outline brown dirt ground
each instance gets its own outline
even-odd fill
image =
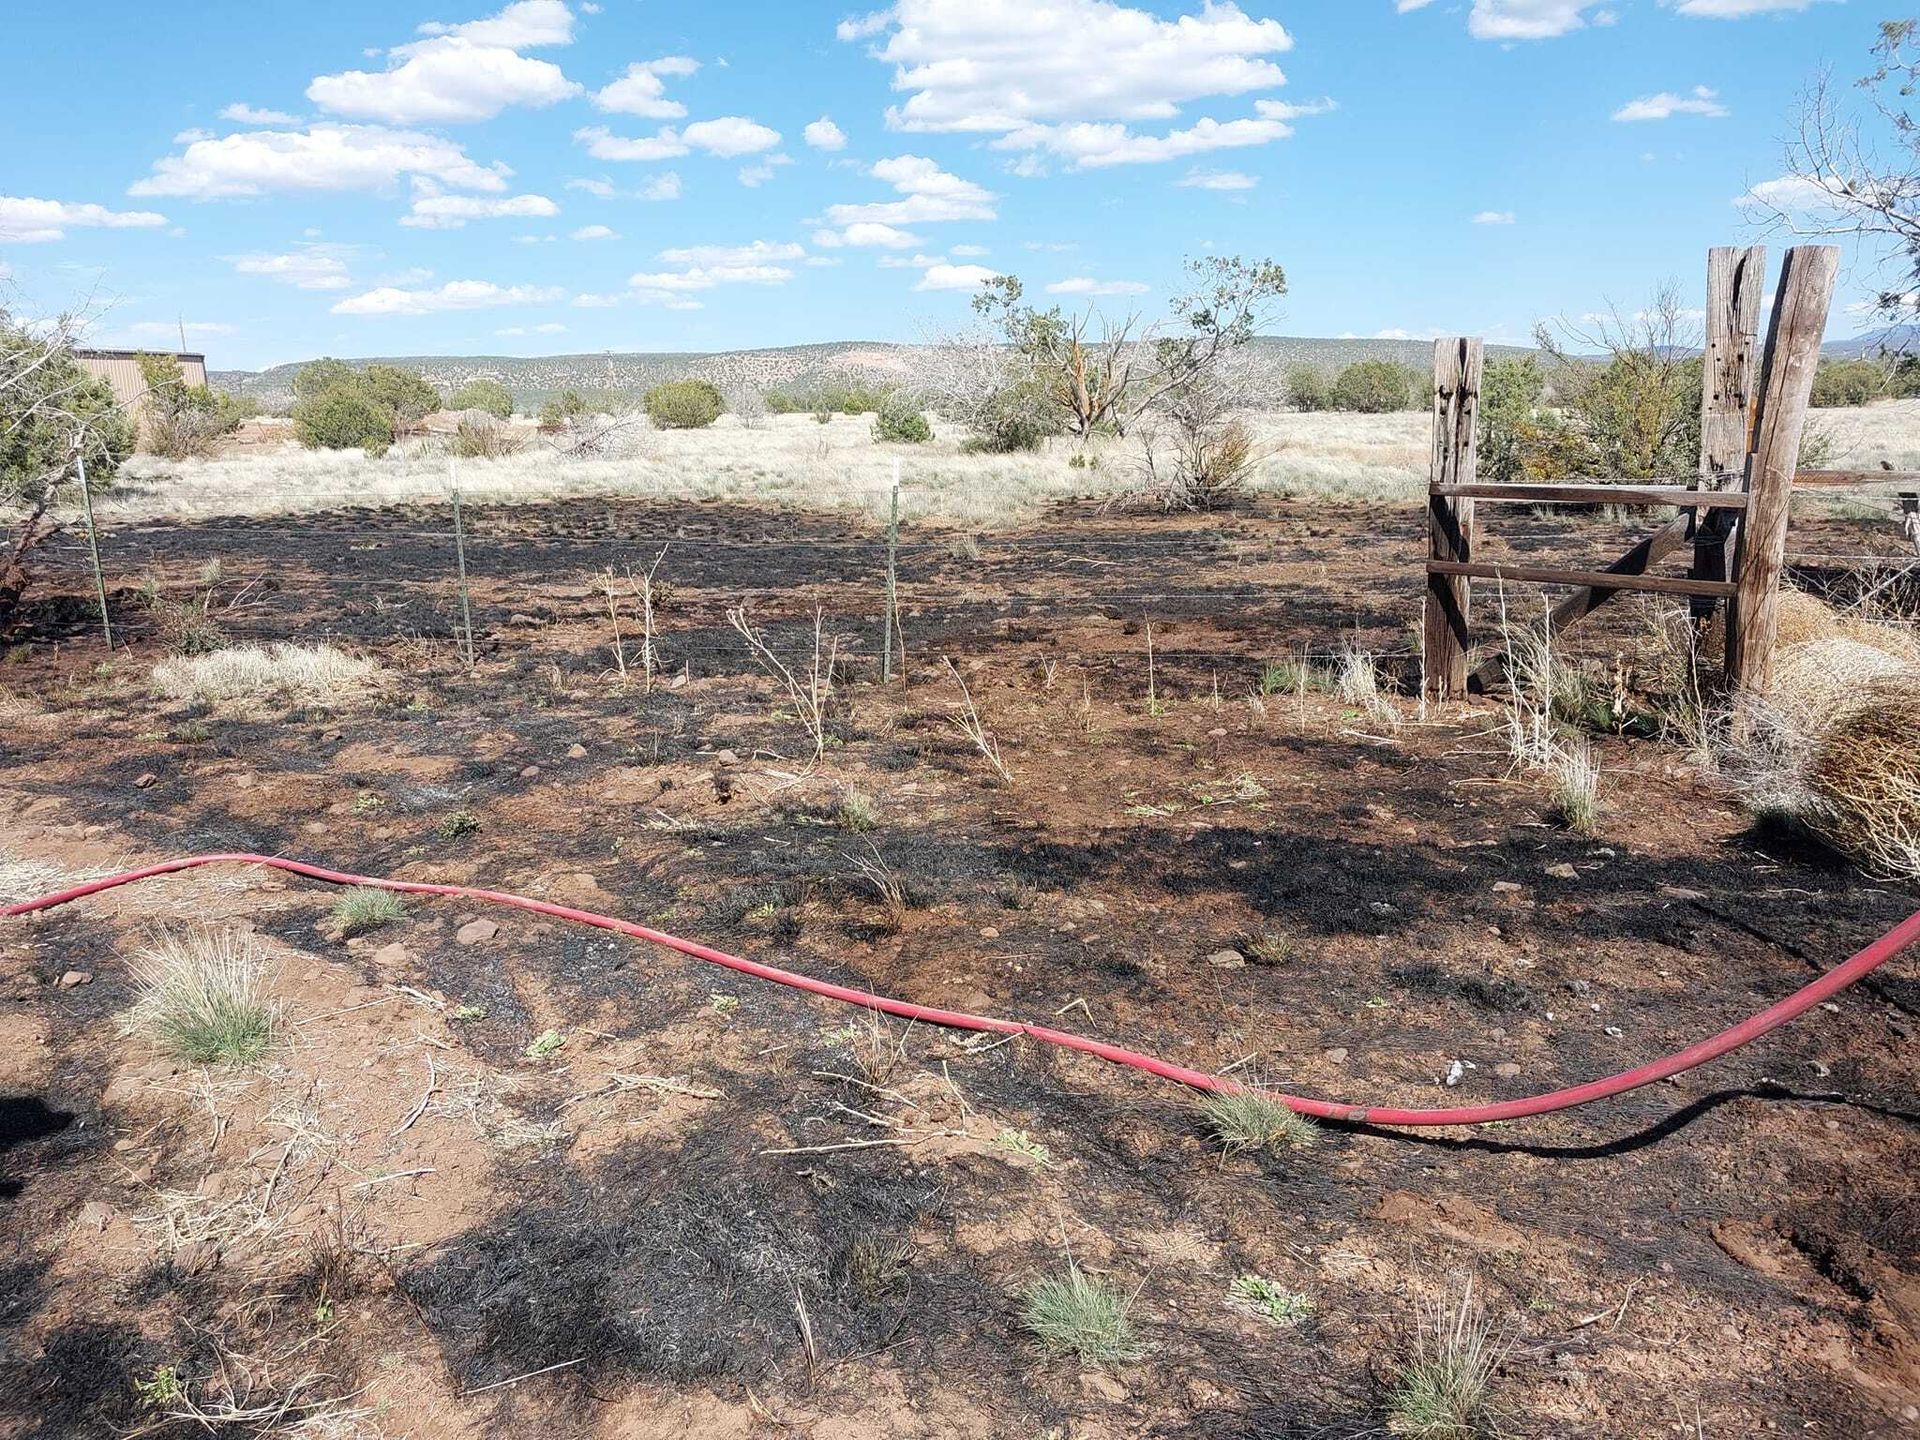
[[[1079,1055],[893,1024],[601,933],[510,911],[476,944],[454,939],[476,906],[425,900],[375,936],[330,939],[324,886],[231,870],[168,878],[0,928],[0,1212],[12,1241],[0,1293],[0,1435],[204,1434],[143,1409],[133,1383],[170,1364],[204,1404],[229,1394],[333,1436],[1309,1437],[1379,1434],[1417,1297],[1470,1272],[1510,1344],[1495,1393],[1510,1436],[1907,1434],[1920,1387],[1914,959],[1716,1066],[1591,1109],[1520,1124],[1414,1134],[1328,1127],[1310,1152],[1222,1158],[1185,1092]],[[1010,536],[910,535],[902,550],[906,680],[878,685],[874,535],[819,516],[595,501],[475,515],[476,671],[460,665],[445,518],[426,509],[144,528],[108,536],[126,648],[105,659],[76,573],[49,582],[1,671],[0,844],[67,875],[213,848],[275,851],[376,874],[481,884],[617,913],[809,973],[915,1000],[1055,1023],[1318,1096],[1431,1104],[1523,1095],[1626,1068],[1752,1013],[1905,916],[1916,896],[1750,825],[1659,742],[1608,736],[1598,836],[1552,825],[1542,781],[1509,772],[1488,703],[1405,717],[1394,735],[1323,694],[1246,703],[1262,658],[1343,641],[1404,652],[1419,588],[1419,516],[1277,503],[1223,519],[1133,520],[1082,509]],[[281,1040],[258,1069],[203,1072],[122,1033],[130,957],[156,925],[248,926],[272,943]],[[135,582],[184,601],[217,559],[213,614],[233,639],[336,639],[384,663],[381,688],[322,709],[168,706],[146,684],[163,642]],[[1037,1353],[1018,1326],[1019,1290],[1066,1255],[1133,1292],[1146,1357],[1106,1373]],[[746,594],[789,654],[820,604],[852,673],[818,765],[722,618]],[[614,675],[599,567],[646,566],[664,541],[660,686]],[[1605,557],[1631,524],[1592,517],[1507,526],[1516,549]],[[1229,1281],[1252,1272],[1313,1297],[1309,1321],[1279,1328],[1226,1305]],[[1014,776],[1000,784],[952,727],[957,661]],[[1582,639],[1597,664],[1644,655],[1644,615],[1625,608]],[[909,908],[890,917],[853,868],[875,853],[905,882]],[[879,823],[855,835],[834,818],[846,791],[871,796]],[[549,1028],[567,1041],[544,1061],[525,1052]],[[1161,710],[1147,707],[1146,623]]]

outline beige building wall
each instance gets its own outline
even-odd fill
[[[106,380],[112,389],[117,402],[131,413],[137,410],[145,389],[137,358],[141,354],[172,353],[179,364],[183,379],[189,386],[204,386],[207,382],[205,359],[203,354],[180,352],[113,350],[77,350],[72,353],[76,361],[89,372]]]

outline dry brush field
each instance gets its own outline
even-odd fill
[[[1914,885],[1870,880],[1823,848],[1758,826],[1673,742],[1599,733],[1598,813],[1569,826],[1542,776],[1515,767],[1498,702],[1423,708],[1414,700],[1427,422],[1421,417],[1271,416],[1254,495],[1228,514],[1167,516],[1113,502],[1135,482],[1123,446],[1010,459],[874,445],[864,420],[799,417],[712,432],[639,434],[619,459],[461,461],[475,656],[468,666],[443,456],[405,448],[383,460],[282,450],[132,472],[101,535],[121,648],[103,650],[82,552],[61,548],[0,669],[0,886],[9,900],[166,855],[231,849],[287,855],[378,875],[487,886],[614,914],[859,990],[1060,1026],[1299,1094],[1426,1105],[1525,1096],[1661,1056],[1790,992],[1914,908]],[[0,1094],[7,1111],[1,1434],[318,1436],[1357,1437],[1412,1429],[1427,1307],[1461,1297],[1491,1325],[1483,1425],[1509,1437],[1911,1434],[1920,1379],[1914,961],[1719,1063],[1605,1105],[1528,1122],[1407,1134],[1356,1125],[1250,1135],[1173,1085],[1048,1046],[893,1022],[605,933],[455,899],[373,902],[269,871],[230,869],[169,877],[0,927]],[[216,938],[260,1021],[202,1064],[154,996],[173,947]],[[1498,553],[1602,561],[1647,526],[1644,514],[1513,514],[1490,526]],[[1840,464],[1920,466],[1920,405],[1827,417]],[[1796,517],[1795,551],[1898,556],[1904,540],[1873,504],[1825,501]],[[1621,607],[1580,637],[1576,655],[1632,691],[1656,668],[1653,607]],[[895,457],[903,463],[899,673],[880,679],[882,513]],[[788,691],[728,620],[740,606],[775,656],[805,675],[817,630],[839,649],[831,694]],[[1112,1301],[1100,1345],[1081,1301],[1050,1279]]]

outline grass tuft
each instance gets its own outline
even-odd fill
[[[404,918],[406,911],[404,903],[396,893],[376,888],[356,887],[342,895],[331,911],[335,927],[343,939],[372,932]]]
[[[1504,1355],[1504,1346],[1495,1339],[1492,1325],[1474,1295],[1473,1281],[1469,1276],[1459,1289],[1421,1303],[1415,1329],[1415,1354],[1393,1393],[1389,1407],[1391,1432],[1421,1440],[1470,1440],[1483,1433],[1488,1416],[1487,1394],[1493,1375]]]
[[[1065,1275],[1045,1277],[1026,1290],[1022,1322],[1048,1352],[1074,1355],[1084,1363],[1103,1366],[1134,1360],[1144,1353],[1128,1315],[1132,1300],[1105,1282],[1089,1277],[1070,1261]]]
[[[1211,1095],[1202,1107],[1206,1120],[1228,1154],[1251,1150],[1274,1151],[1308,1147],[1316,1142],[1319,1132],[1313,1123],[1278,1100],[1254,1089]]]
[[[274,1013],[262,993],[269,968],[265,947],[256,936],[240,931],[205,931],[163,933],[137,955],[131,968],[140,994],[130,1014],[130,1028],[146,1033],[167,1050],[191,1063],[240,1065],[256,1061],[265,1053],[274,1029]]]
[[[332,647],[277,644],[268,647],[244,646],[170,658],[154,666],[152,684],[163,695],[174,700],[210,703],[226,700],[277,697],[292,702],[337,705],[371,684],[380,672],[373,662],[346,654]]]

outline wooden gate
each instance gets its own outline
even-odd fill
[[[1838,265],[1837,247],[1804,245],[1787,251],[1763,354],[1754,363],[1766,259],[1763,247],[1710,251],[1702,403],[1702,453],[1694,483],[1682,486],[1603,478],[1574,484],[1481,483],[1476,480],[1477,429],[1484,346],[1478,338],[1443,339],[1435,346],[1432,456],[1428,499],[1429,549],[1423,643],[1423,690],[1432,699],[1456,697],[1497,677],[1501,656],[1469,674],[1473,581],[1484,579],[1573,587],[1549,612],[1546,624],[1557,633],[1624,591],[1686,596],[1701,619],[1726,602],[1726,677],[1735,690],[1762,691],[1770,685],[1778,623],[1777,604],[1797,462]],[[1599,570],[1475,561],[1476,504],[1480,503],[1673,505],[1680,514]],[[1693,555],[1688,575],[1654,573],[1661,560],[1689,547]]]

